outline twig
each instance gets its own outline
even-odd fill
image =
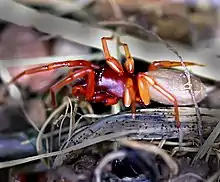
[[[199,149],[194,147],[195,148],[191,147],[184,147],[178,148],[180,147],[174,147],[172,151],[171,156],[173,156],[178,152],[195,152],[195,153],[199,151]]]
[[[123,19],[124,17],[124,15],[121,9],[115,0],[108,0],[113,10],[114,14],[117,19]]]
[[[164,145],[166,141],[166,138],[165,138],[161,140],[158,145],[159,148],[163,148]]]
[[[166,141],[162,144],[164,145],[173,146],[177,146],[180,144],[178,142]],[[193,145],[193,142],[186,142],[181,144],[183,145],[181,146],[188,146]],[[157,145],[161,144],[160,143],[160,141],[153,141],[150,143]]]

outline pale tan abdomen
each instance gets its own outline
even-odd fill
[[[168,69],[158,69],[160,70],[152,71],[148,72],[148,75],[155,79],[155,81],[174,96],[175,96],[178,102],[178,105],[191,105],[193,104],[192,97],[189,91],[186,89],[187,85],[187,79],[183,71],[180,71]],[[193,85],[195,95],[195,99],[197,103],[204,99],[206,95],[206,92],[204,84],[199,79],[194,76],[191,76],[191,80]],[[173,105],[173,103],[151,86],[150,87],[150,94],[151,100],[161,103],[169,105]]]

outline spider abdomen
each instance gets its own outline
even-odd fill
[[[177,99],[178,105],[191,105],[193,104],[192,97],[188,89],[187,90],[187,85],[188,81],[183,71],[167,69],[160,69],[153,71],[149,71],[147,74],[153,78],[156,82],[170,93]],[[203,83],[200,80],[200,79],[192,75],[191,74],[191,79],[194,90],[195,95],[195,99],[197,103],[201,101],[206,95],[205,87]],[[173,105],[173,102],[172,102],[165,97],[154,88],[151,85],[149,89],[150,90],[150,94],[151,100],[153,100],[160,103],[169,105]]]

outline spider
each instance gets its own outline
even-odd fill
[[[123,66],[116,58],[112,57],[108,48],[107,41],[113,40],[113,37],[102,37],[101,41],[104,52],[106,63],[104,66],[100,66],[89,61],[85,60],[70,60],[48,64],[25,70],[13,78],[9,83],[14,83],[18,79],[25,75],[34,74],[39,72],[43,72],[69,66],[71,68],[66,77],[51,87],[50,91],[52,99],[52,105],[56,108],[56,92],[63,87],[77,81],[72,88],[72,94],[78,97],[83,95],[87,101],[94,102],[101,102],[107,105],[115,105],[121,98],[126,107],[130,107],[130,105],[134,117],[135,115],[136,107],[136,103],[147,105],[150,103],[150,99],[165,104],[172,105],[174,106],[175,118],[177,127],[180,127],[180,123],[178,105],[193,105],[190,93],[185,88],[187,81],[185,74],[181,71],[173,70],[168,68],[179,66],[181,66],[181,63],[177,61],[170,61],[166,60],[153,62],[149,67],[147,72],[140,72],[136,74],[134,72],[134,60],[132,57],[127,44],[119,41],[119,45],[124,48],[126,60]],[[192,83],[194,87],[196,99],[196,103],[200,101],[205,97],[205,88],[201,81],[192,75]],[[184,62],[188,66],[193,65],[204,66],[199,64],[191,62]]]

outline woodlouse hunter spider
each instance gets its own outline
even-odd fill
[[[192,101],[191,96],[184,86],[187,82],[185,74],[181,71],[170,70],[166,68],[181,66],[181,63],[177,61],[161,61],[153,62],[149,67],[149,72],[144,72],[134,73],[134,61],[129,51],[128,45],[119,41],[120,46],[124,48],[126,60],[123,67],[116,58],[111,56],[108,48],[107,41],[113,39],[113,37],[103,37],[101,40],[104,52],[105,59],[107,64],[102,67],[85,60],[70,60],[62,62],[57,62],[26,70],[14,77],[9,83],[13,83],[22,76],[56,69],[63,67],[68,67],[72,68],[64,79],[51,87],[50,89],[52,101],[52,105],[56,108],[56,98],[55,93],[63,87],[76,81],[72,88],[72,94],[76,96],[84,96],[86,100],[93,102],[101,102],[107,105],[113,105],[117,103],[119,99],[123,99],[124,105],[131,108],[134,117],[137,102],[141,104],[147,105],[150,103],[150,99],[165,104],[174,105],[175,117],[177,128],[180,124],[178,105],[189,105],[193,104]],[[205,96],[205,91],[204,86],[198,78],[192,76],[192,83],[194,87],[196,102],[201,101]],[[203,66],[198,64],[190,62],[185,62],[186,66],[193,65]]]

